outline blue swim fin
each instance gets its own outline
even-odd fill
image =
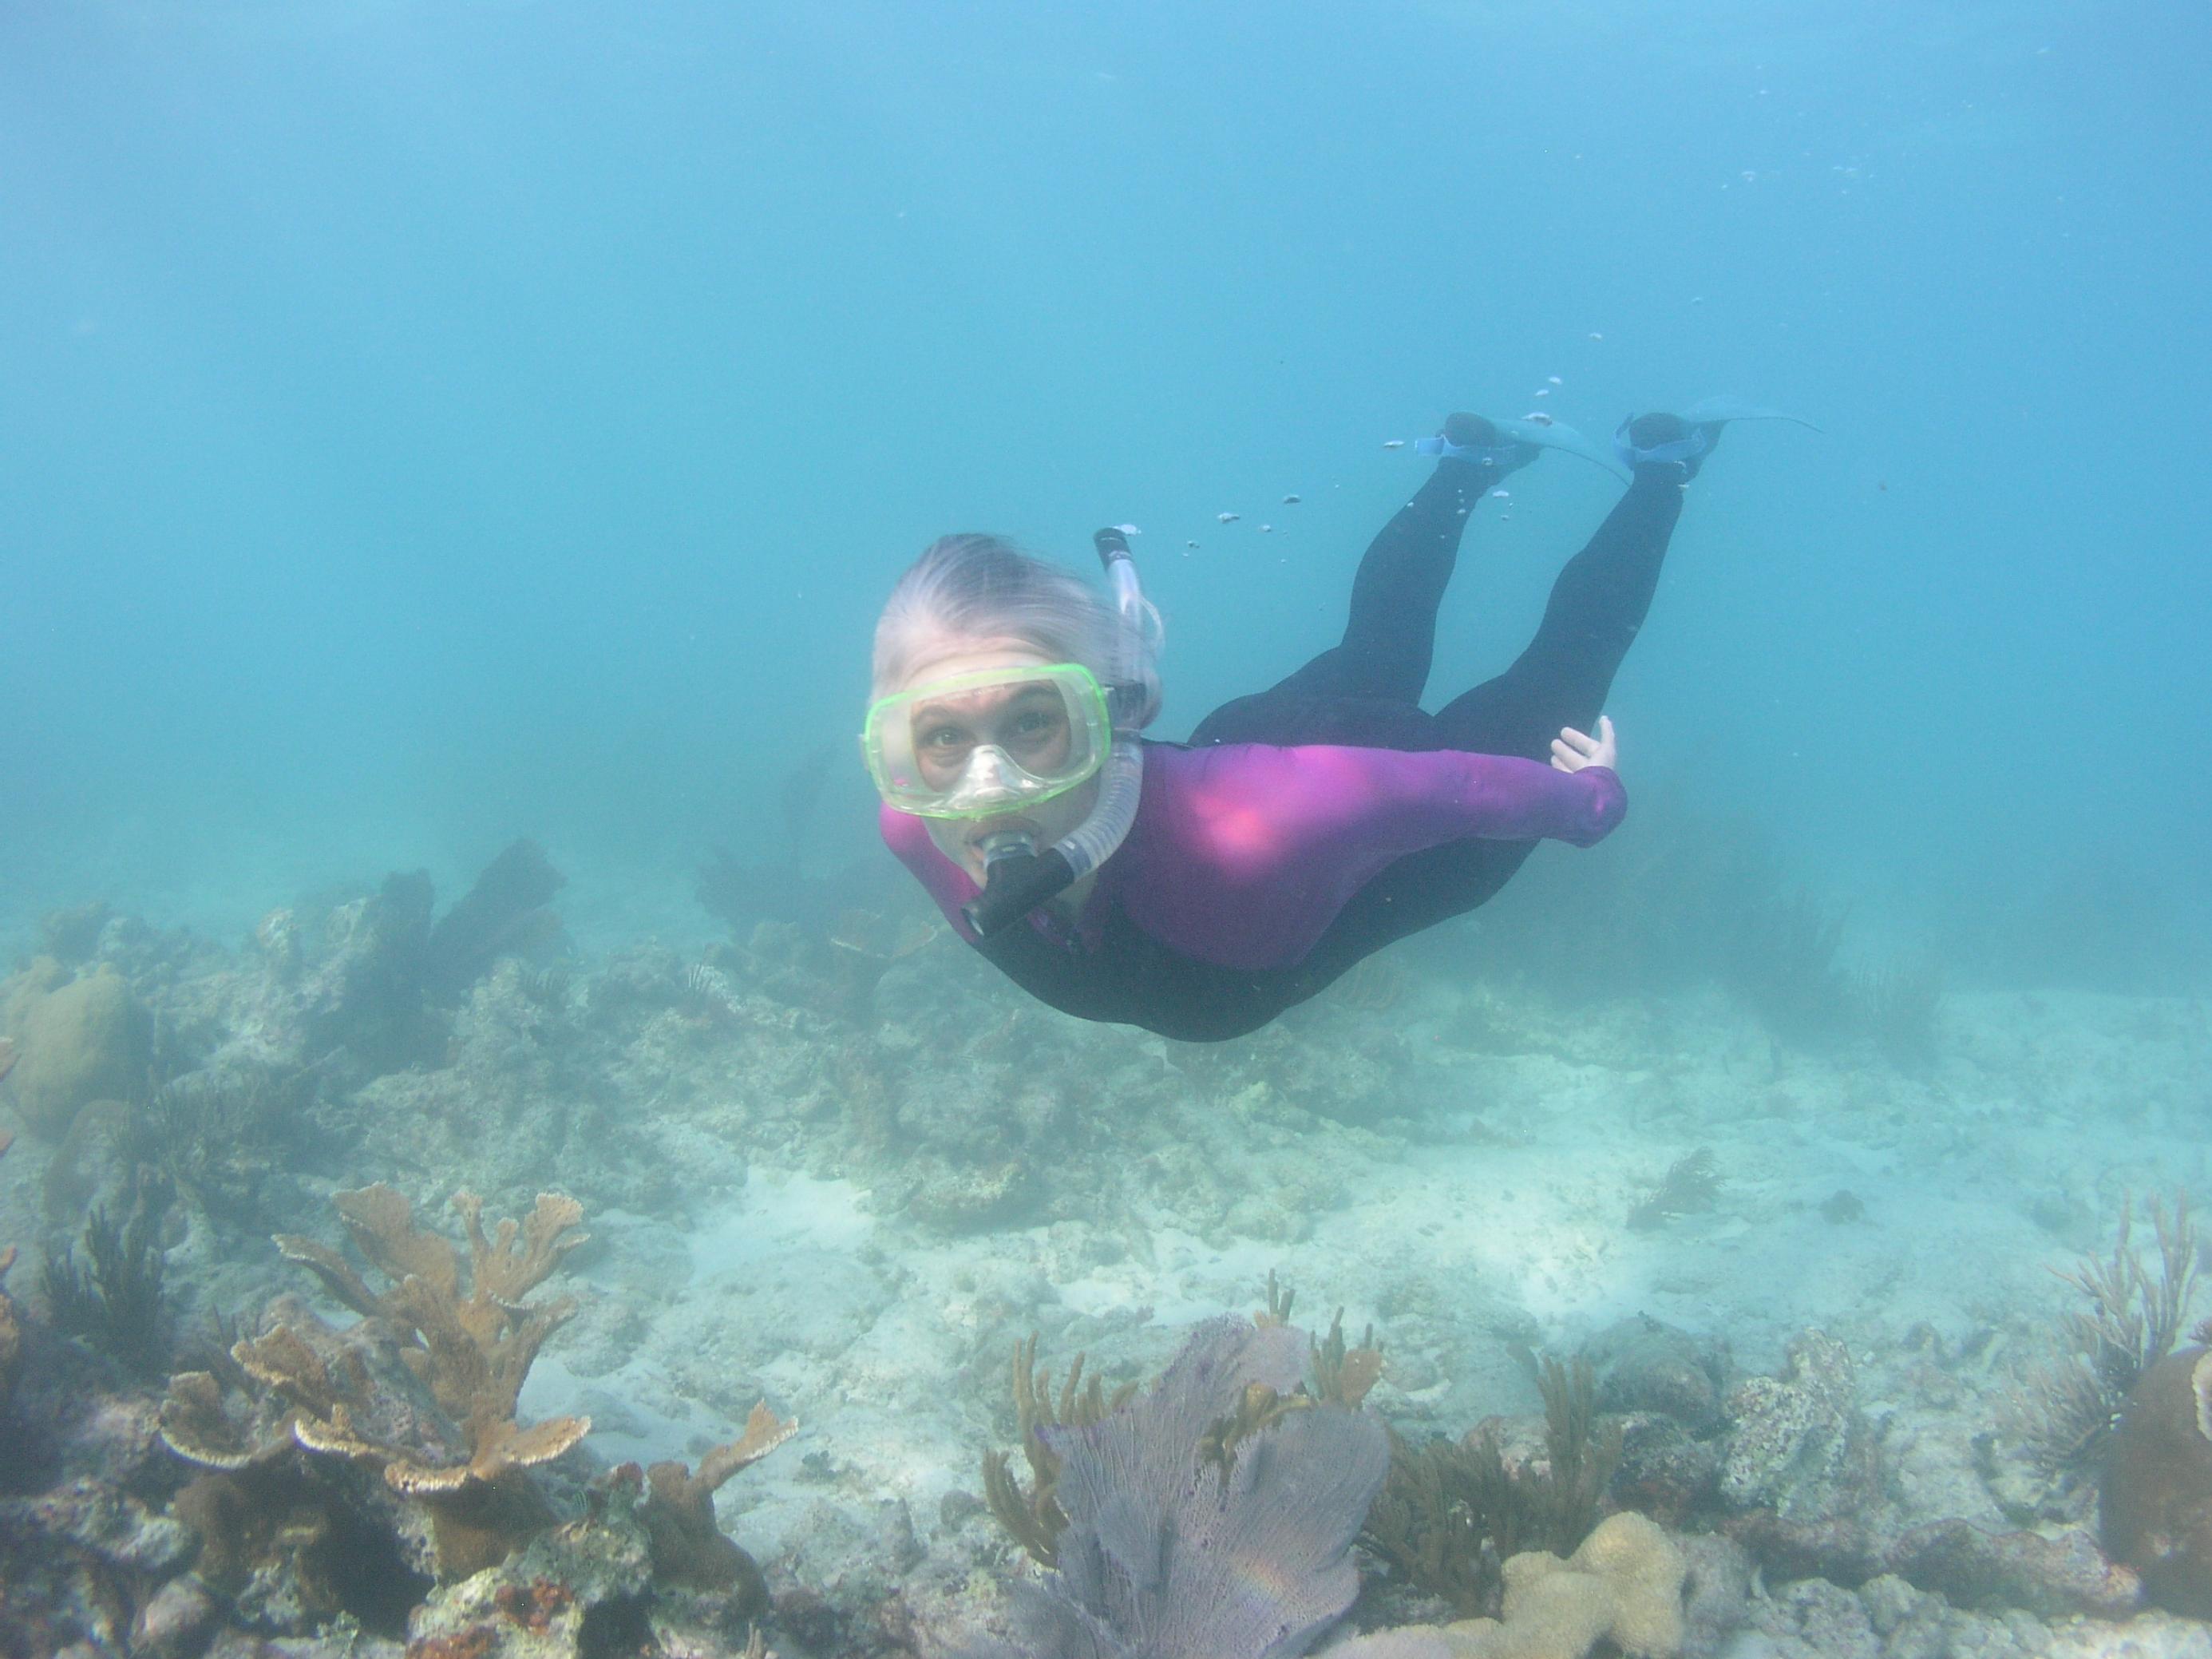
[[[1729,394],[1712,396],[1676,413],[1687,424],[1720,424],[1740,420],[1779,420],[1790,422],[1818,433],[1822,428],[1788,412],[1753,404]]]
[[[1632,432],[1638,416],[1625,417],[1614,434],[1613,448],[1621,463],[1628,468],[1658,463],[1674,463],[1680,465],[1684,480],[1694,477],[1702,461],[1717,442],[1723,428],[1731,422],[1747,420],[1783,420],[1820,432],[1819,427],[1784,411],[1753,405],[1741,398],[1724,394],[1703,399],[1677,413],[1669,423],[1682,430],[1680,436],[1638,446]]]
[[[1633,475],[1613,456],[1572,428],[1559,422],[1496,418],[1490,422],[1503,442],[1496,447],[1501,450],[1517,445],[1559,450],[1581,457],[1625,479]],[[1413,447],[1421,454],[1473,459],[1480,462],[1490,450],[1455,446],[1440,436],[1417,440]]]

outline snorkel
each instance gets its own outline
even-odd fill
[[[1151,615],[1145,605],[1127,536],[1119,527],[1098,531],[1093,537],[1121,621],[1107,691],[1113,739],[1098,775],[1098,799],[1082,823],[1041,852],[1031,832],[1016,828],[988,836],[980,843],[986,862],[984,890],[962,909],[963,916],[980,940],[999,933],[1100,867],[1123,842],[1134,819],[1141,790],[1144,762],[1139,734],[1147,715],[1142,674],[1142,643]]]

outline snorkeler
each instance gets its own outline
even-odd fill
[[[1143,600],[1123,534],[1097,535],[1114,598],[990,535],[947,536],[927,548],[896,585],[877,628],[864,755],[883,799],[881,833],[967,940],[1029,993],[1062,1012],[1191,1041],[1224,1040],[1261,1027],[1389,943],[1480,906],[1498,891],[1541,838],[1591,846],[1620,822],[1626,803],[1605,698],[1649,608],[1685,492],[1729,419],[1771,413],[1717,404],[1624,421],[1608,457],[1565,427],[1455,415],[1420,450],[1437,456],[1435,471],[1375,538],[1357,570],[1344,639],[1274,686],[1216,709],[1182,746],[1140,738],[1160,705],[1158,616]],[[1568,449],[1629,476],[1626,495],[1556,580],[1536,635],[1511,667],[1431,713],[1421,708],[1440,605],[1469,516],[1500,481],[1549,447]]]

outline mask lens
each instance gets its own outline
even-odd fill
[[[978,817],[1051,798],[1083,781],[1098,769],[1108,740],[1104,697],[1088,671],[1073,665],[999,670],[963,676],[884,699],[872,708],[863,748],[885,801],[901,810],[935,816]]]

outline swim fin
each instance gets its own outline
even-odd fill
[[[1813,423],[1784,411],[1755,405],[1734,396],[1720,395],[1704,399],[1673,416],[1626,416],[1614,434],[1613,448],[1622,465],[1631,469],[1644,465],[1672,462],[1680,465],[1684,480],[1693,477],[1729,422],[1745,420],[1783,420],[1820,432]],[[1653,434],[1638,434],[1634,428],[1643,422],[1663,422],[1675,435],[1653,441]]]
[[[1499,418],[1490,422],[1501,442],[1494,448],[1454,446],[1443,436],[1417,440],[1414,446],[1418,453],[1482,460],[1486,455],[1517,446],[1556,449],[1579,456],[1626,479],[1632,475],[1611,454],[1572,428],[1560,422]]]
[[[1823,430],[1814,423],[1784,411],[1753,404],[1743,399],[1727,394],[1713,396],[1678,412],[1679,417],[1688,424],[1717,424],[1741,420],[1785,420],[1817,433]]]

